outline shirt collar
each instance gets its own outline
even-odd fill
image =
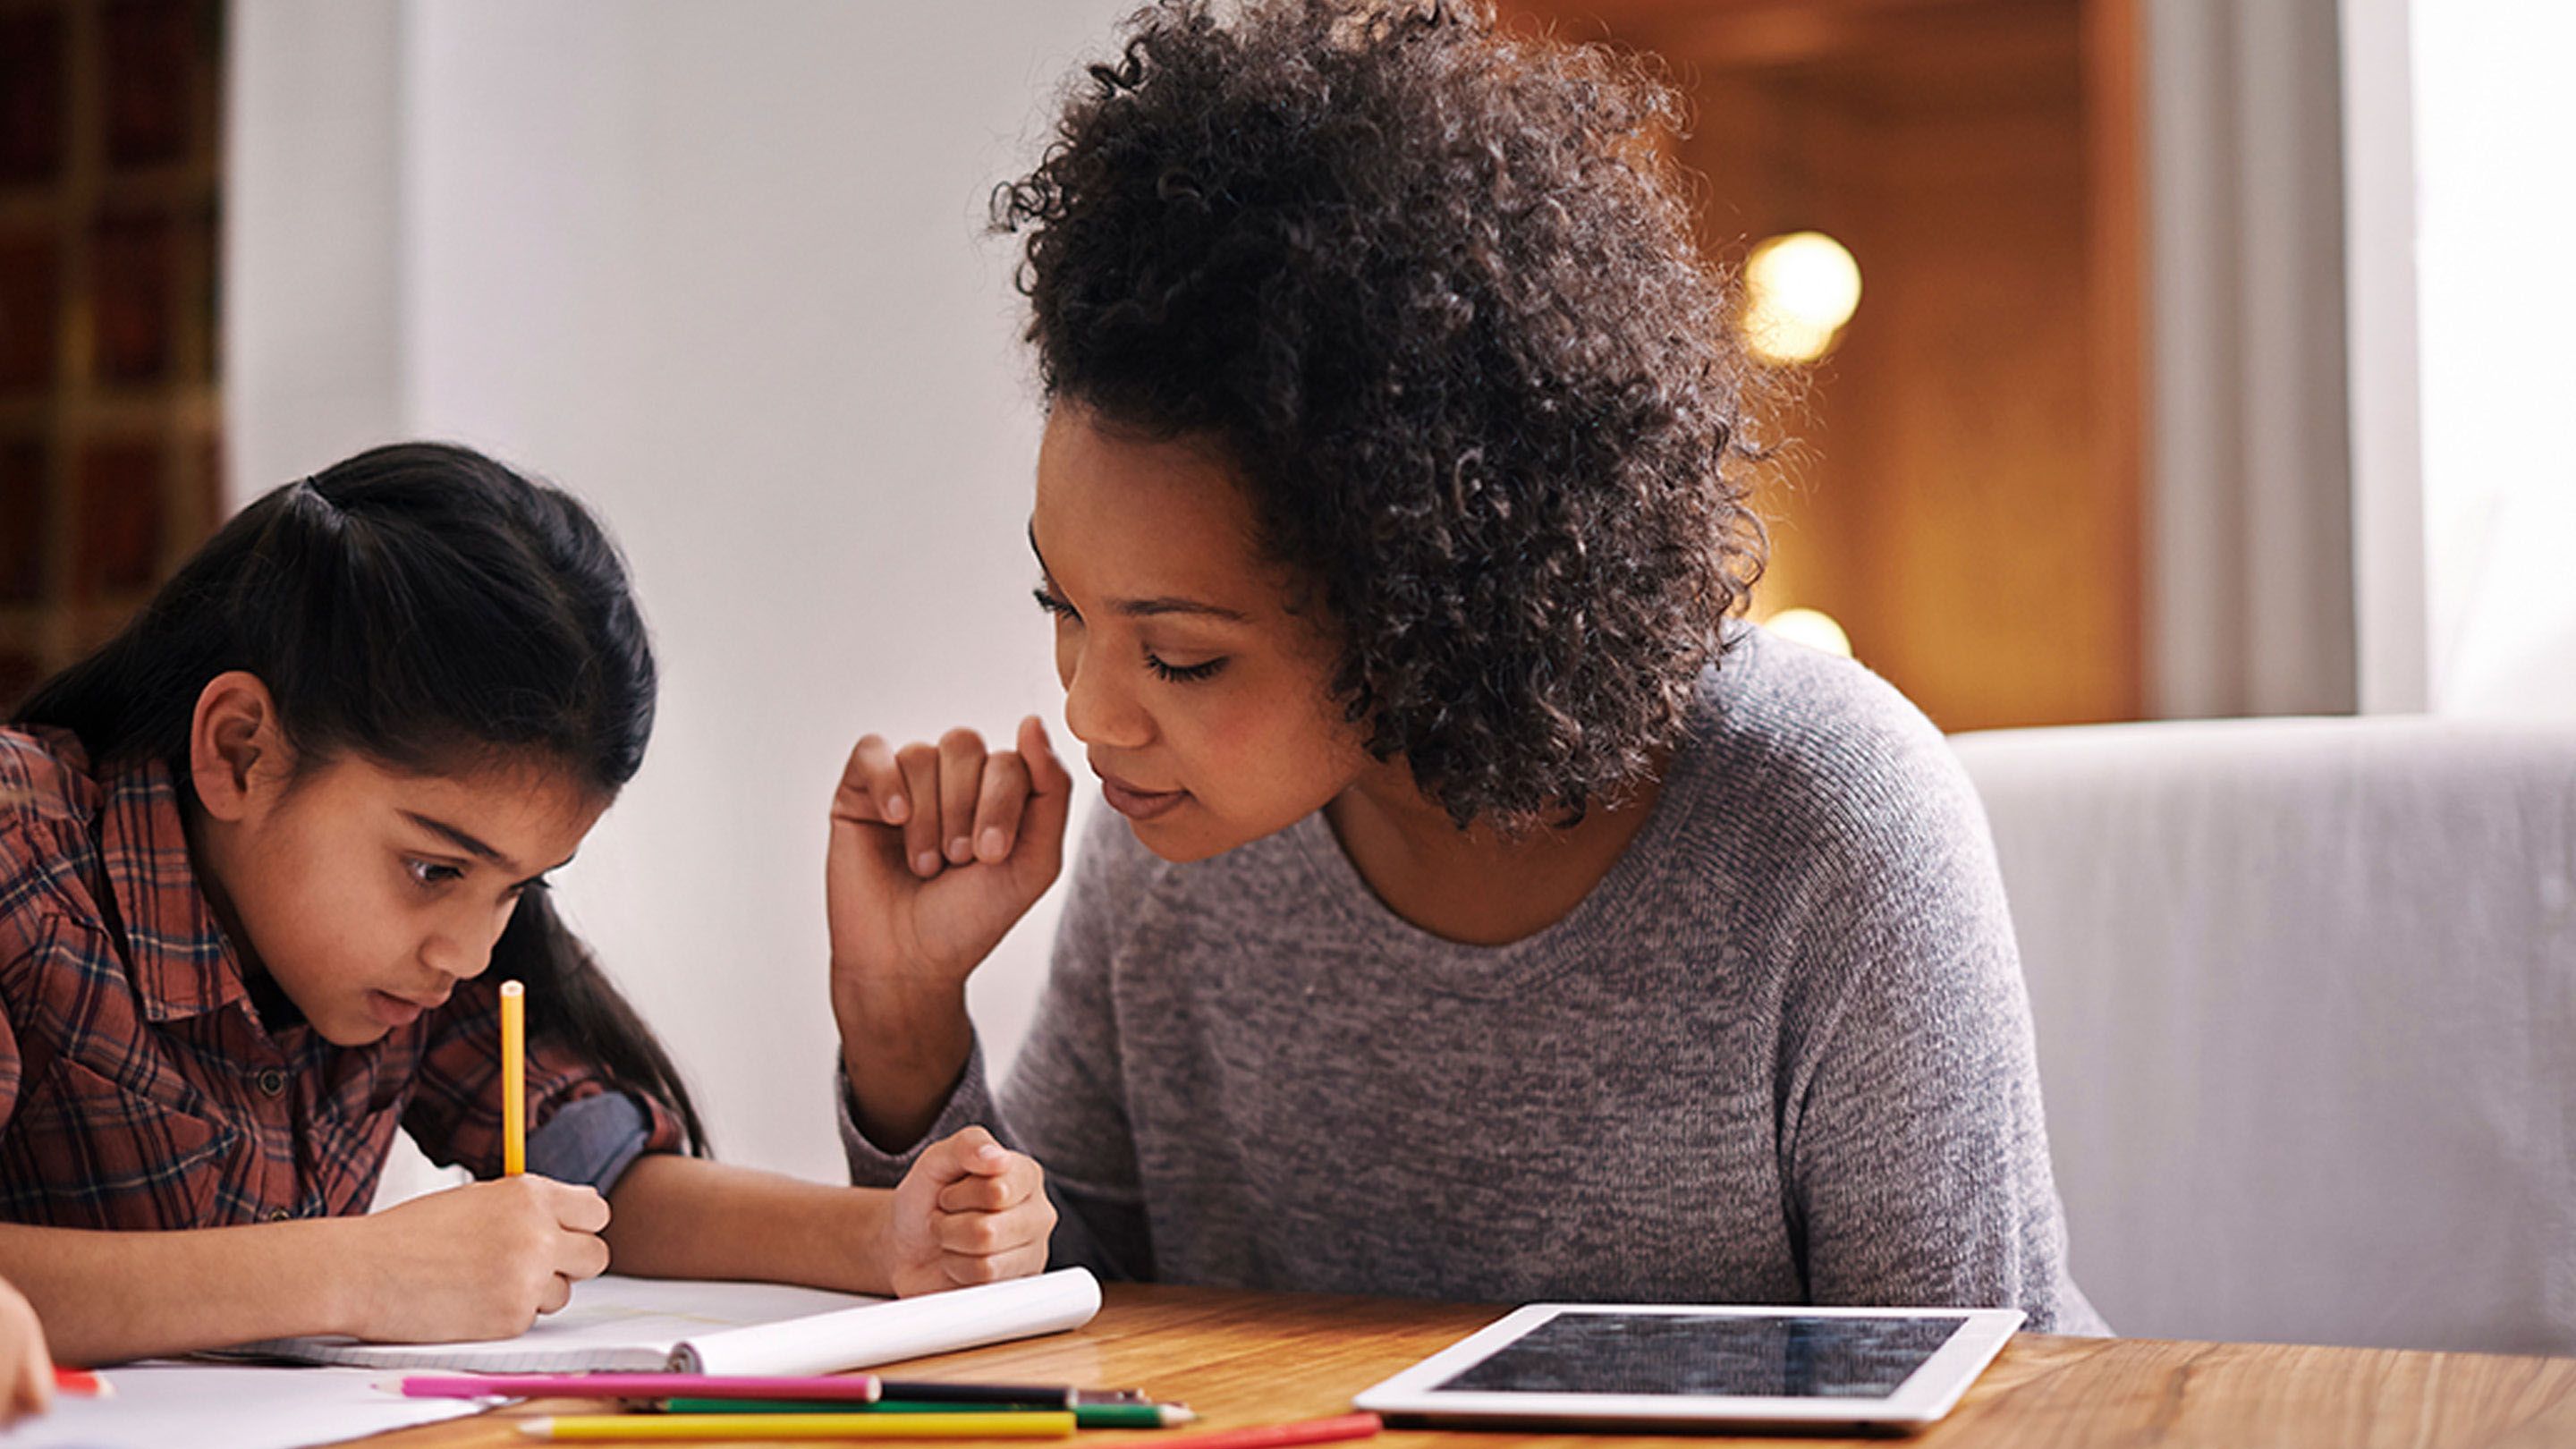
[[[102,782],[107,790],[99,834],[102,865],[123,926],[131,978],[141,996],[147,1019],[157,1022],[208,1014],[250,999],[237,956],[200,884],[188,850],[178,793],[166,764],[156,761],[116,772]]]

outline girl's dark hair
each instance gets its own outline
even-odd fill
[[[301,765],[352,754],[408,770],[455,770],[482,760],[532,753],[572,772],[587,789],[613,796],[638,770],[654,720],[656,664],[617,549],[577,501],[464,447],[413,442],[376,448],[252,502],[201,548],[112,641],[39,687],[12,722],[70,729],[100,765],[162,760],[187,791],[191,721],[204,685],[225,671],[244,670],[264,682]],[[542,889],[525,892],[495,946],[490,969],[529,983],[531,1031],[570,1046],[617,1082],[673,1108],[691,1150],[704,1150],[704,1127],[669,1055],[555,913]]]
[[[1482,3],[1248,0],[1222,21],[1203,0],[1166,0],[1135,15],[1122,53],[1076,88],[1038,169],[994,195],[995,227],[1028,233],[1020,275],[1046,391],[1139,436],[1212,439],[1247,484],[1265,548],[1313,585],[1342,642],[1333,688],[1379,759],[1399,756],[1460,825],[1481,817],[1513,830],[1557,818],[1637,781],[1684,730],[1696,680],[1761,568],[1763,535],[1746,499],[1743,397],[1753,375],[1732,335],[1726,287],[1697,251],[1684,186],[1660,142],[1681,123],[1673,92],[1611,50],[1505,36]]]

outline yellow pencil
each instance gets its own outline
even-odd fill
[[[515,1176],[524,1174],[526,1145],[524,984],[509,980],[500,986],[500,1014],[504,1175]]]
[[[660,1440],[664,1441],[1015,1438],[1065,1438],[1075,1433],[1076,1419],[1071,1411],[894,1415],[858,1413],[552,1416],[529,1419],[519,1425],[528,1437],[555,1440]]]

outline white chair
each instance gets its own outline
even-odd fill
[[[2048,1120],[2078,1280],[2120,1334],[2526,1352],[2576,1353],[2576,726],[2342,719],[2150,724],[1997,732],[1954,740],[1991,817],[2032,997]]]

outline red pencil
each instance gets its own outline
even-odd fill
[[[1355,1413],[1342,1416],[1292,1423],[1176,1435],[1155,1436],[1150,1449],[1278,1449],[1289,1446],[1374,1437],[1383,1426],[1380,1417],[1372,1413]]]
[[[75,1397],[106,1397],[112,1393],[112,1385],[92,1371],[57,1366],[53,1370],[56,1392]]]

